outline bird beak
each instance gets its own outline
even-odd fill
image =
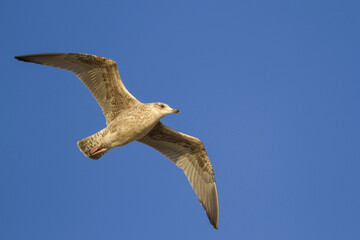
[[[173,113],[179,113],[181,112],[177,109],[173,109]]]

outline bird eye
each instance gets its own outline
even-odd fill
[[[162,108],[166,107],[162,104],[159,106]]]

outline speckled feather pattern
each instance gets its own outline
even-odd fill
[[[219,208],[218,197],[213,169],[210,161],[204,146],[200,140],[194,137],[179,132],[169,128],[159,121],[163,117],[168,114],[176,112],[165,104],[157,103],[143,104],[127,91],[120,77],[116,63],[113,60],[88,54],[70,53],[48,53],[46,54],[37,54],[14,57],[18,60],[46,65],[67,70],[74,73],[84,84],[92,94],[102,109],[106,119],[107,127],[100,131],[78,142],[79,149],[89,158],[96,160],[115,147],[123,146],[133,141],[137,140],[155,149],[164,155],[184,171],[199,200],[206,212],[211,224],[217,229],[219,218]],[[98,146],[106,150],[105,151],[93,153],[92,149],[97,149]]]

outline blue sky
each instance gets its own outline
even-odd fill
[[[2,106],[0,145],[0,239],[262,239],[287,240],[314,239],[359,239],[360,235],[360,111],[360,28],[359,1],[214,1],[20,1],[2,1],[0,12],[2,78],[0,82],[0,99]],[[181,110],[181,114],[167,116],[163,120],[168,126],[202,139],[213,165],[219,193],[220,209],[219,231],[213,229],[183,173],[158,152],[139,143],[132,143],[122,148],[114,149],[97,162],[84,158],[75,142],[102,129],[106,124],[100,109],[86,88],[73,74],[62,70],[16,61],[12,56],[46,52],[72,52],[89,53],[110,58],[117,62],[120,74],[128,90],[142,102],[161,101]]]

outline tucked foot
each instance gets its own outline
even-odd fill
[[[90,151],[90,156],[94,155],[107,151],[107,148],[101,146],[101,144],[96,145],[94,148],[93,147]]]

